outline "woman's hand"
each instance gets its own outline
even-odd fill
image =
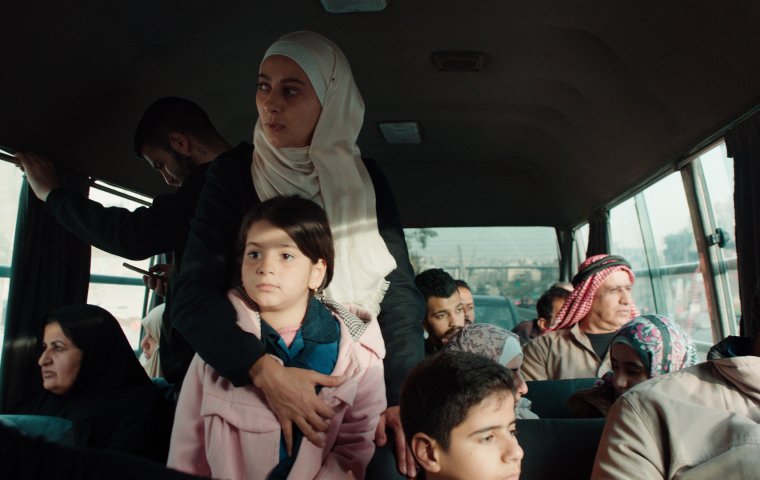
[[[334,416],[334,412],[315,393],[315,386],[335,387],[344,382],[345,378],[325,375],[309,370],[285,367],[268,355],[264,355],[250,368],[249,375],[254,385],[263,391],[270,407],[280,422],[288,455],[292,455],[292,422],[294,422],[308,440],[320,447],[324,447],[324,441],[319,432],[325,432],[328,428],[327,421]]]

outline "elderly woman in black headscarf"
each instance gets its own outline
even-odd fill
[[[74,427],[74,440],[77,445],[125,451],[164,462],[167,451],[171,417],[170,409],[143,369],[116,319],[107,311],[95,305],[73,305],[60,308],[44,319],[43,350],[39,358],[44,391],[25,401],[14,409],[14,413],[56,416],[72,420]]]

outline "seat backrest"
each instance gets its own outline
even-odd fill
[[[566,404],[567,400],[578,390],[588,388],[592,386],[596,379],[594,378],[580,378],[576,379],[549,380],[535,381],[527,381],[528,393],[524,396],[532,402],[531,410],[541,418],[572,418],[572,414]]]
[[[605,418],[594,418],[592,419],[553,419],[517,420],[518,441],[524,452],[521,480],[539,480],[556,478],[564,480],[590,479],[594,459],[604,425]]]
[[[74,439],[73,422],[67,419],[51,416],[19,414],[2,414],[0,417],[0,422],[15,428],[28,436],[40,436],[49,441],[70,445],[74,445]]]

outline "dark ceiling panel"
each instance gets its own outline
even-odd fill
[[[480,225],[576,225],[597,208],[613,202],[639,182],[672,166],[697,144],[760,102],[760,13],[759,2],[696,0],[618,2],[553,0],[541,2],[509,0],[470,2],[443,0],[392,1],[386,11],[373,14],[330,15],[314,0],[187,2],[177,0],[71,4],[49,1],[16,3],[3,7],[0,144],[39,151],[96,177],[151,195],[168,190],[159,177],[132,155],[132,132],[144,108],[165,94],[189,97],[202,105],[230,144],[249,140],[256,115],[254,99],[258,64],[266,47],[279,36],[292,30],[311,29],[327,35],[345,50],[366,103],[365,125],[358,141],[365,155],[376,159],[390,178],[407,226]],[[435,70],[430,55],[439,50],[472,50],[485,54],[484,70],[477,73],[448,73]],[[419,145],[385,145],[376,123],[389,120],[420,121],[424,142]]]

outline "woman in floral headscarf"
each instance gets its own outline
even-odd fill
[[[656,376],[672,372],[697,363],[696,350],[690,337],[678,325],[660,315],[644,315],[636,318],[622,327],[611,341],[611,350],[612,370],[599,379],[592,388],[578,391],[567,402],[575,417],[594,417],[605,416],[615,399],[636,385]]]

